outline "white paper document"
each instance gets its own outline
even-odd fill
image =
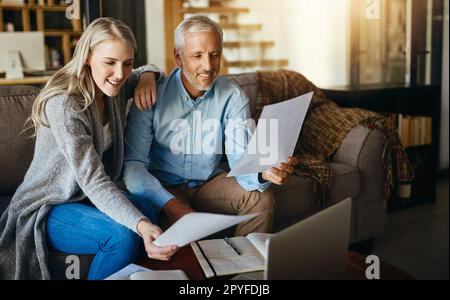
[[[185,272],[179,269],[175,270],[163,270],[139,272],[134,273],[130,276],[130,280],[189,280]]]
[[[150,271],[152,270],[135,264],[130,264],[124,268],[108,277],[104,280],[129,280],[131,275],[135,273],[140,272]]]
[[[286,162],[289,156],[293,155],[301,130],[306,115],[313,95],[313,92],[301,96],[275,104],[265,106],[259,119],[257,127],[251,138],[249,143],[244,153],[237,164],[231,170],[227,176],[232,177],[242,175],[262,172],[267,170],[272,167],[278,166],[282,162]]]
[[[189,280],[185,272],[179,269],[175,270],[153,270],[134,264],[130,264],[125,267],[117,272],[106,278],[105,280]]]
[[[234,215],[230,215],[207,213],[194,212],[186,215],[181,218],[174,224],[159,236],[153,243],[158,246],[163,246],[176,245],[182,247],[190,243],[201,239],[215,233],[235,225],[249,220],[259,215],[258,213],[254,214],[236,216]]]

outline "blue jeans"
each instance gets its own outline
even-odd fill
[[[140,237],[134,232],[122,225],[116,222],[93,206],[86,203],[72,203],[62,204],[54,206],[50,212],[47,219],[47,240],[49,248],[60,252],[74,254],[96,254],[90,267],[88,277],[89,280],[101,280],[116,272],[129,264],[134,262],[139,251],[143,252],[143,244]],[[127,198],[147,217],[155,224],[157,224],[157,219],[155,210],[150,200],[133,196],[126,194]]]

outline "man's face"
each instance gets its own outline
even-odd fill
[[[194,33],[190,32],[186,32],[184,36],[185,40],[185,43],[183,51],[175,50],[175,56],[178,66],[182,68],[182,80],[185,87],[191,96],[196,98],[204,94],[205,91],[209,89],[220,72],[220,69],[222,50],[220,39],[214,32],[198,32]]]

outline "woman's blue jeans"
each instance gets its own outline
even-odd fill
[[[86,203],[77,203],[72,203],[62,204],[54,206],[50,212],[47,219],[47,238],[48,246],[52,249],[60,252],[74,254],[96,254],[90,267],[88,277],[89,280],[101,280],[116,272],[129,264],[134,262],[139,251],[143,252],[143,244],[140,237],[134,232],[122,225],[116,222],[93,206]],[[148,199],[140,198],[126,194],[127,198],[147,217],[154,223],[157,224],[156,212],[154,207]]]

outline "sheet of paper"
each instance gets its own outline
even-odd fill
[[[184,216],[159,236],[153,243],[158,246],[163,246],[176,245],[182,247],[190,243],[201,239],[215,233],[240,223],[252,219],[260,214],[253,214],[236,216],[232,215],[205,213],[196,212],[194,213],[190,213]]]
[[[254,232],[247,235],[247,238],[255,247],[264,258],[267,259],[268,255],[267,256],[268,250],[268,242],[270,238],[275,234]]]
[[[278,165],[282,162],[286,162],[288,157],[293,155],[297,141],[313,95],[313,91],[302,96],[264,107],[256,129],[250,140],[246,150],[237,164],[231,170],[227,176],[230,177],[254,173],[260,173]]]
[[[105,280],[129,280],[131,275],[137,272],[141,272],[150,271],[152,270],[135,264],[131,264],[106,278]]]
[[[157,270],[159,271],[154,271],[136,272],[131,275],[130,274],[130,279],[133,280],[187,280],[189,279],[184,271],[180,270]]]

